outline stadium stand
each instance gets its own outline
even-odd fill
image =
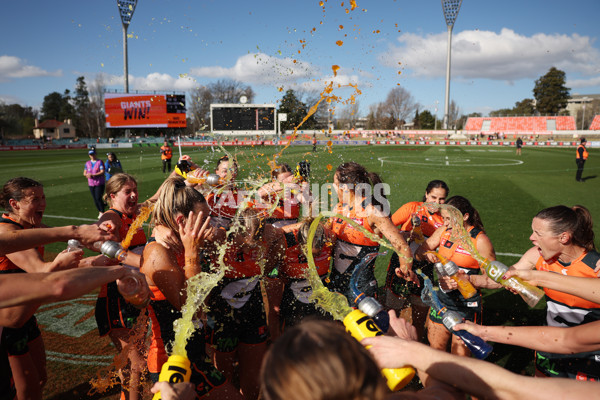
[[[528,116],[526,117],[470,117],[465,126],[465,131],[477,131],[494,133],[495,132],[517,131],[540,132],[568,130],[576,130],[575,118],[571,116]]]
[[[589,128],[589,130],[600,130],[600,115],[596,115],[593,120]]]

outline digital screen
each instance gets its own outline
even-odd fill
[[[250,105],[241,107],[239,106],[225,106],[215,106],[211,108],[212,114],[212,128],[213,132],[224,131],[268,131],[273,132],[275,129],[275,107],[255,106]]]
[[[151,95],[139,94],[109,93],[105,93],[105,102],[106,124],[106,128],[186,128],[186,120],[185,95],[175,95],[155,94]]]

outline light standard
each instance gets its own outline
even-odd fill
[[[449,109],[450,74],[451,54],[451,45],[452,29],[461,6],[462,0],[441,0],[444,15],[448,31],[447,52],[446,84],[444,117],[443,122],[443,129],[448,129]]]
[[[134,12],[135,8],[137,4],[137,0],[117,0],[117,4],[119,9],[123,30],[123,48],[124,70],[124,85],[125,93],[129,93],[128,72],[128,60],[127,37],[127,30]]]

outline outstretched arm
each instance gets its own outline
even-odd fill
[[[88,248],[92,248],[94,243],[98,241],[115,240],[116,238],[112,230],[105,226],[94,225],[67,226],[51,228],[45,228],[21,230],[0,234],[0,255],[4,255],[32,248],[54,242],[62,241],[66,241],[70,239],[77,239]]]
[[[45,303],[76,298],[104,284],[129,275],[140,277],[140,273],[123,266],[111,266],[109,267],[93,267],[61,271],[49,273],[35,273],[0,275],[0,308],[36,303]]]
[[[574,295],[596,303],[600,303],[600,279],[595,278],[568,276],[549,271],[527,270],[509,270],[506,277],[517,276],[536,286],[540,286],[559,291]]]
[[[574,380],[560,378],[546,379],[539,379],[517,375],[491,363],[466,357],[461,357],[437,350],[417,342],[386,336],[380,336],[365,339],[361,342],[366,346],[371,346],[369,349],[382,368],[397,368],[410,365],[436,379],[461,390],[474,396],[491,399],[537,399],[544,400],[548,398],[559,399],[583,398],[597,394],[597,382],[578,382]]]

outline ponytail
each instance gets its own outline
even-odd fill
[[[453,196],[447,200],[445,204],[452,206],[459,210],[463,215],[468,214],[467,224],[484,232],[484,227],[482,221],[478,212],[472,205],[469,200],[464,197],[460,196]]]
[[[541,219],[548,221],[550,224],[550,228],[554,234],[558,235],[564,232],[570,233],[572,244],[584,248],[588,251],[595,251],[593,224],[592,218],[590,212],[586,207],[579,205],[574,206],[570,208],[562,205],[542,209],[535,217]]]

